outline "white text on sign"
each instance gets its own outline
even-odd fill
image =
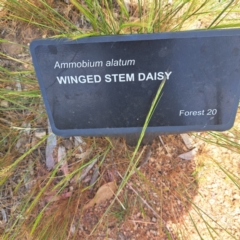
[[[103,82],[109,83],[114,82],[124,82],[145,81],[150,81],[163,80],[165,77],[168,81],[172,72],[150,72],[148,73],[137,73],[139,74],[132,73],[112,74],[106,74],[104,77]],[[76,84],[81,83],[79,84],[90,83],[101,83],[103,78],[99,75],[82,75],[76,76],[78,75],[74,76],[58,76],[56,77],[58,81],[59,84]]]

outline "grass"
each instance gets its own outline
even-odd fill
[[[210,237],[214,239],[219,233],[216,229],[222,229],[229,237],[234,238],[227,228],[219,224],[215,227],[216,221],[192,201],[190,192],[196,187],[195,181],[198,176],[190,177],[181,172],[176,176],[170,173],[166,176],[160,174],[162,186],[156,187],[142,171],[137,169],[139,162],[143,157],[145,150],[140,145],[146,129],[156,106],[161,103],[160,97],[164,82],[159,88],[151,105],[137,145],[133,150],[128,148],[123,144],[118,143],[117,147],[113,140],[106,138],[89,138],[85,139],[86,144],[82,148],[91,150],[89,157],[80,161],[72,161],[73,156],[78,152],[77,146],[68,151],[65,159],[69,164],[69,174],[65,175],[61,174],[61,161],[50,172],[46,171],[40,160],[43,159],[41,150],[45,148],[47,136],[31,145],[26,139],[32,138],[27,132],[33,133],[40,128],[47,129],[47,117],[42,104],[41,95],[34,74],[33,68],[28,59],[16,57],[0,52],[1,59],[8,61],[6,65],[0,66],[0,101],[8,101],[8,107],[0,107],[0,124],[1,128],[0,137],[0,192],[12,191],[17,196],[11,210],[9,206],[1,205],[1,208],[7,209],[9,218],[1,234],[2,239],[78,239],[77,232],[74,226],[78,226],[84,221],[83,206],[88,200],[89,191],[95,191],[112,175],[111,170],[117,168],[123,178],[118,183],[118,189],[112,201],[107,205],[97,221],[88,231],[94,237],[95,232],[102,231],[108,236],[108,226],[117,219],[119,227],[129,217],[140,211],[143,221],[149,221],[146,216],[156,212],[151,202],[150,194],[155,193],[161,203],[161,208],[158,219],[163,236],[174,240],[176,236],[184,238],[188,235],[188,228],[177,228],[176,232],[169,230],[163,219],[165,212],[164,204],[169,204],[164,200],[164,196],[172,196],[172,208],[176,208],[175,199],[181,200],[182,208],[188,210],[190,205],[205,225]],[[90,36],[125,34],[132,34],[199,29],[210,29],[239,27],[239,1],[198,1],[178,0],[169,5],[167,1],[136,1],[132,4],[125,4],[124,1],[90,0],[81,1],[71,0],[69,5],[59,2],[57,9],[53,1],[12,0],[6,1],[0,0],[0,7],[4,7],[0,14],[0,23],[6,30],[19,32],[19,29],[30,28],[32,32],[40,32],[41,36],[52,37],[65,37],[73,39]],[[197,136],[206,142],[227,148],[234,152],[239,154],[239,130],[233,129],[227,133],[210,132],[206,135]],[[81,181],[73,184],[74,190],[69,197],[64,198],[65,194],[70,192],[71,181],[79,178],[84,170],[93,160],[98,158],[97,165],[100,170],[100,174],[91,189]],[[213,159],[213,163],[239,190],[239,179],[238,174],[229,170]],[[200,238],[204,239],[193,214],[189,212],[189,217],[195,230]],[[17,142],[24,138],[26,147],[20,153],[16,148]],[[24,188],[29,179],[36,181],[27,193]],[[137,192],[128,190],[128,183],[140,183],[132,186]],[[38,175],[33,178],[29,164],[34,168]],[[178,220],[178,213],[172,210],[172,218]],[[0,39],[6,44],[16,44],[11,41]],[[19,42],[23,46],[23,51],[28,53],[27,46]],[[127,199],[134,199],[132,205]],[[59,138],[58,145],[63,140]],[[22,89],[18,89],[19,83]]]

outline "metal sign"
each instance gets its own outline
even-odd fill
[[[153,99],[162,80],[167,79],[163,90],[161,99],[150,122],[147,132],[168,133],[175,133],[191,131],[222,130],[227,130],[233,125],[239,101],[240,91],[240,29],[230,30],[196,31],[152,34],[105,36],[85,38],[73,41],[65,39],[53,39],[35,40],[31,43],[30,48],[34,65],[44,101],[53,131],[57,135],[65,136],[84,135],[90,136],[105,135],[116,135],[140,132]]]

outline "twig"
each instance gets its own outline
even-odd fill
[[[18,127],[12,126],[11,128],[13,129],[26,131],[37,130],[46,130],[46,128],[38,128],[24,127]]]
[[[156,223],[153,222],[149,222],[137,220],[129,219],[129,221],[132,221],[137,223],[148,224],[158,224],[155,222]]]
[[[133,187],[128,183],[125,184],[137,195],[148,208],[151,209],[155,216],[158,216],[156,217],[160,218],[160,215],[147,203],[145,199],[143,199]],[[117,170],[118,175],[123,179],[123,178],[119,172]]]
[[[94,184],[95,184],[95,183],[97,179],[99,174],[99,170],[98,166],[96,166],[93,173],[90,183],[90,187],[91,185],[90,189],[92,189]]]
[[[0,117],[0,121],[1,121],[7,124],[8,125],[12,126],[12,122],[9,121],[5,119],[1,118]]]
[[[141,162],[137,168],[138,169],[139,169],[145,165],[148,161],[151,156],[152,152],[150,147],[147,151],[146,155]]]
[[[82,181],[87,175],[90,170],[92,169],[96,162],[97,162],[98,158],[94,159],[91,163],[92,164],[90,164],[85,168],[84,168],[80,177],[78,180],[78,182]]]
[[[2,215],[2,221],[5,223],[7,223],[7,216],[6,212],[2,207],[1,211]]]
[[[77,136],[74,137],[75,141],[73,142],[75,142],[75,146],[79,148],[78,149],[82,154],[83,152],[82,145],[86,145],[86,144],[82,138],[83,137]]]
[[[60,146],[58,149],[58,159],[57,157],[59,164],[60,162],[61,168],[61,169],[64,175],[67,176],[69,172],[68,168],[68,164],[66,158],[66,150],[64,146]]]
[[[161,216],[148,204],[146,200],[142,198],[136,190],[127,182],[126,181],[126,185],[138,196],[141,200],[153,213],[156,217],[160,218],[164,224],[164,228],[168,231],[171,236],[172,239],[174,239],[172,235],[170,230],[167,228],[166,223],[163,219],[161,219]],[[119,172],[117,171],[118,174],[121,178],[122,180],[123,178]]]
[[[19,79],[16,79],[16,85],[17,91],[21,92],[22,91],[22,87]]]
[[[163,147],[167,153],[168,155],[169,153],[169,152],[162,139],[160,135],[159,138],[159,139]]]

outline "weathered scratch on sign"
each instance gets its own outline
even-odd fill
[[[72,41],[65,39],[54,39],[34,40],[30,47],[34,65],[53,132],[58,135],[65,136],[79,136],[116,135],[140,132],[153,99],[162,80],[167,79],[164,87],[161,100],[156,109],[147,129],[147,133],[178,133],[191,131],[222,130],[227,130],[233,125],[239,101],[240,91],[240,28],[230,30],[219,30],[130,35],[91,37]]]

